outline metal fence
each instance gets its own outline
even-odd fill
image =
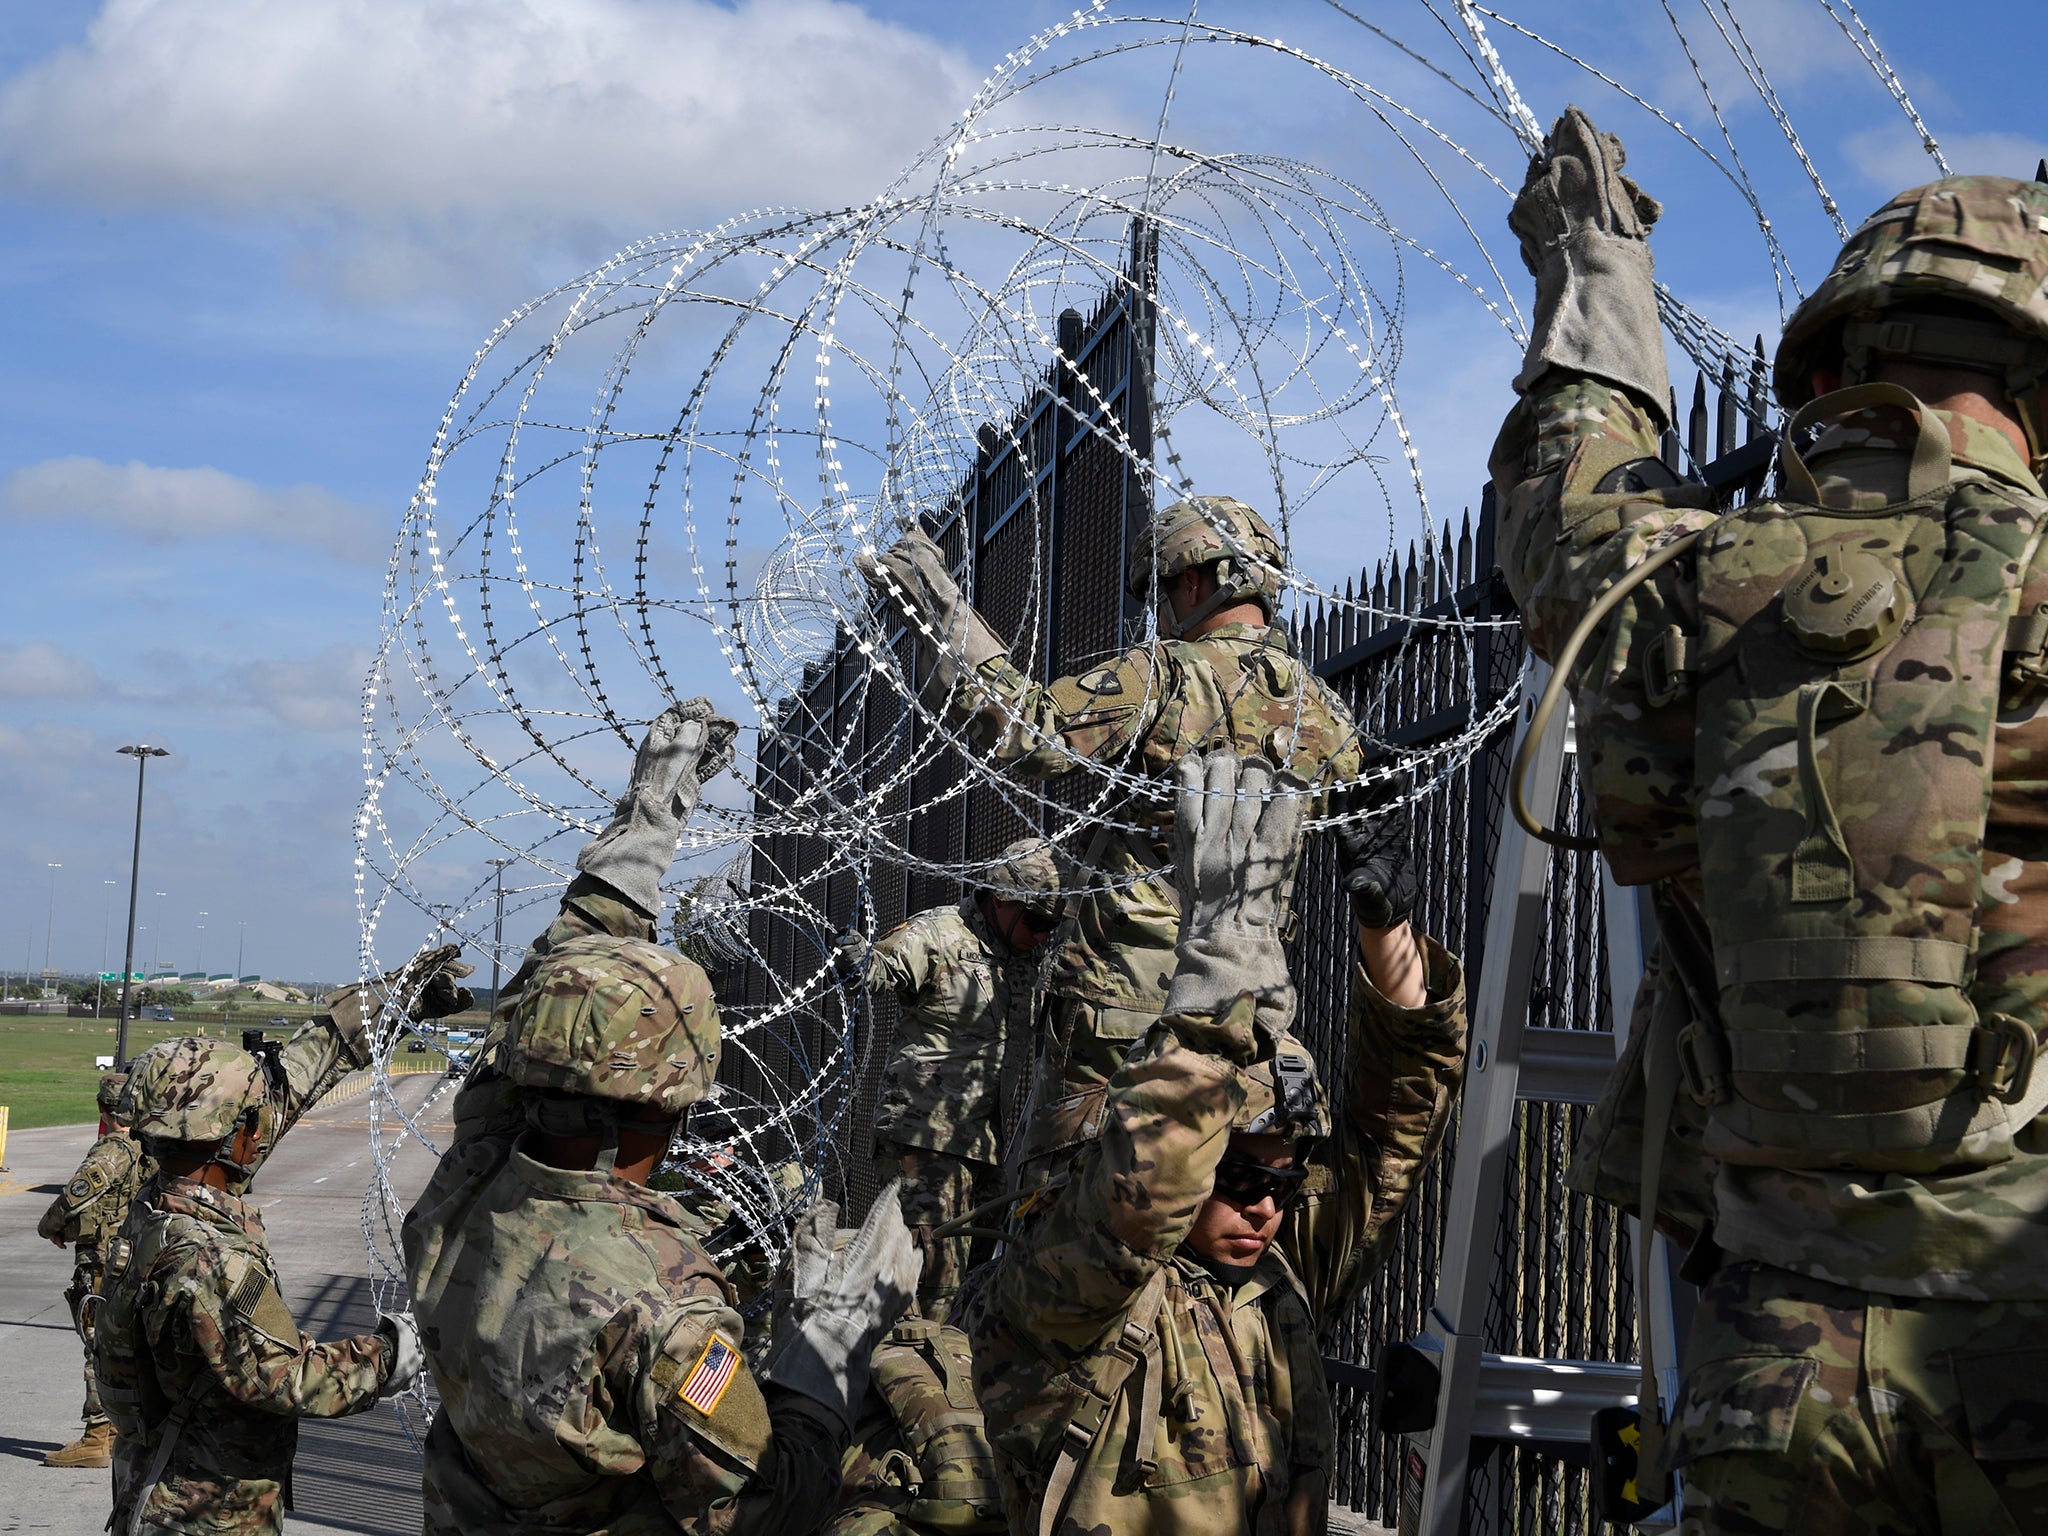
[[[1141,454],[1149,450],[1150,316],[1143,301],[1148,254],[1142,230],[1134,239],[1129,282],[1105,297],[1092,316],[1063,315],[1060,346],[1075,368],[1050,371],[1035,399],[1001,428],[983,428],[977,462],[931,529],[955,567],[971,569],[976,607],[1015,644],[1018,664],[1043,679],[1070,672],[1119,649],[1130,612],[1122,581],[1125,544],[1148,507],[1144,486],[1101,428],[1108,412]],[[1358,576],[1341,603],[1298,614],[1291,627],[1299,652],[1351,705],[1374,752],[1413,751],[1465,735],[1519,689],[1526,656],[1494,555],[1491,491],[1457,529]],[[1566,1192],[1562,1179],[1586,1109],[1535,1100],[1519,1104],[1494,1252],[1486,1348],[1504,1355],[1624,1362],[1635,1358],[1636,1323],[1628,1227],[1613,1210]],[[884,810],[885,820],[909,824],[912,855],[943,865],[986,856],[1024,829],[1017,811],[985,783],[961,789],[967,770],[887,688],[862,686],[859,652],[843,639],[764,737],[756,801],[764,815],[795,804],[837,775],[877,785],[922,749],[931,756]],[[1392,1236],[1383,1268],[1335,1328],[1327,1368],[1334,1391],[1340,1459],[1333,1492],[1339,1502],[1392,1524],[1398,1507],[1403,1442],[1375,1432],[1368,1397],[1379,1346],[1419,1334],[1435,1293],[1459,1140],[1455,1126]],[[878,866],[863,893],[850,872],[814,878],[832,863],[820,839],[783,832],[756,840],[754,888],[795,885],[825,928],[791,910],[755,910],[749,935],[754,958],[721,978],[721,1004],[741,1015],[767,1007],[820,971],[830,930],[854,921],[864,900],[878,929],[960,894],[945,875]],[[1414,856],[1426,874],[1418,922],[1460,955],[1476,990],[1506,793],[1510,732],[1501,728],[1444,778],[1413,818]],[[1612,1033],[1598,860],[1560,852],[1551,860],[1541,952],[1527,1000],[1528,1024],[1551,1030]],[[1582,1446],[1524,1441],[1474,1444],[1464,1521],[1471,1532],[1579,1533],[1593,1530]],[[843,1007],[858,1007],[848,1102],[820,1112],[840,1127],[834,1192],[863,1208],[875,1188],[867,1153],[876,1076],[892,1045],[893,1004],[871,1006],[829,986],[813,986],[814,999],[793,1013],[781,1070],[800,1075],[825,1057]],[[1342,1081],[1351,956],[1348,909],[1335,881],[1334,848],[1317,838],[1305,855],[1293,956],[1305,1035],[1330,1081]],[[1697,382],[1683,437],[1667,435],[1666,462],[1714,486],[1730,505],[1757,493],[1770,469],[1774,440],[1757,432],[1764,401],[1761,347],[1748,379]],[[1577,826],[1580,800],[1569,760],[1555,817]],[[896,636],[897,659],[909,675],[916,664],[912,638]],[[1104,400],[1077,399],[1073,373],[1085,373]]]

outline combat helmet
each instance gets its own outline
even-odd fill
[[[1898,194],[1853,232],[1826,278],[1788,320],[1774,360],[1774,386],[1785,409],[1795,410],[1813,398],[1812,373],[1819,368],[1840,370],[1846,384],[1863,383],[1883,358],[1907,358],[1939,366],[1966,367],[2002,376],[2021,416],[2035,461],[2044,455],[2042,380],[2048,376],[2048,184],[1992,176],[1954,176]]]
[[[126,1096],[130,1078],[128,1072],[110,1072],[102,1075],[97,1088],[96,1103],[103,1115],[124,1125],[132,1118],[133,1109]]]
[[[501,1068],[508,1082],[538,1092],[529,1098],[528,1117],[553,1134],[610,1133],[618,1124],[672,1123],[708,1089],[716,1074],[720,1051],[720,1021],[710,984],[701,968],[676,952],[648,941],[589,934],[551,950],[528,977],[507,1028]]]
[[[1218,592],[1180,623],[1183,630],[1222,607],[1245,601],[1258,601],[1270,619],[1277,611],[1286,561],[1278,539],[1264,519],[1248,505],[1231,497],[1203,496],[1184,499],[1156,512],[1133,538],[1126,566],[1128,592],[1140,599],[1188,569],[1216,563]]]
[[[266,1095],[266,1082],[261,1065],[252,1054],[220,1041],[189,1037],[163,1040],[130,1062],[127,1094],[135,1113],[131,1131],[144,1142],[202,1143],[228,1139],[242,1120],[258,1111]]]
[[[989,872],[987,883],[998,899],[1015,901],[1032,913],[1049,917],[1059,915],[1062,903],[1062,882],[1060,865],[1053,846],[1043,837],[1027,836],[1013,842],[1003,849]]]
[[[1243,1069],[1241,1075],[1248,1089],[1246,1100],[1232,1120],[1229,1130],[1233,1134],[1293,1136],[1296,1140],[1321,1139],[1331,1135],[1333,1124],[1328,1101],[1317,1074],[1314,1058],[1307,1046],[1290,1033],[1279,1037],[1270,1056]]]

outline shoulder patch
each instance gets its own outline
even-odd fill
[[[715,1413],[736,1375],[741,1359],[738,1350],[714,1333],[675,1391],[680,1402],[707,1417]]]
[[[98,1192],[95,1184],[90,1175],[82,1173],[73,1179],[67,1187],[67,1193],[71,1199],[81,1202],[89,1201]]]
[[[773,1437],[766,1402],[734,1339],[701,1312],[695,1321],[686,1319],[672,1333],[650,1373],[659,1408],[674,1415],[694,1435],[750,1470],[759,1466]]]
[[[1105,667],[1082,675],[1076,680],[1079,688],[1093,694],[1108,696],[1122,695],[1124,688],[1119,669],[1112,667]]]
[[[267,1337],[289,1348],[298,1348],[299,1334],[294,1318],[265,1271],[260,1265],[251,1262],[228,1296],[228,1308],[234,1316]]]

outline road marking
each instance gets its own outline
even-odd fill
[[[326,1182],[328,1177],[324,1175],[311,1181],[316,1184]]]

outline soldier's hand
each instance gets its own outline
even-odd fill
[[[694,810],[703,783],[718,775],[732,760],[738,724],[718,714],[708,697],[698,696],[673,705],[650,723],[637,753],[625,797],[664,807],[680,823]]]
[[[863,973],[872,947],[866,937],[857,930],[848,928],[834,935],[832,943],[832,959],[836,972],[843,977],[856,978]]]
[[[459,985],[461,979],[473,973],[475,967],[459,959],[460,944],[450,943],[423,952],[384,978],[385,985],[409,1018],[422,1021],[441,1018],[467,1010],[475,1004],[471,989]]]
[[[423,1347],[417,1323],[412,1314],[380,1313],[378,1332],[386,1339],[391,1365],[376,1394],[381,1399],[391,1398],[407,1388],[418,1376],[425,1363]]]
[[[1336,798],[1332,808],[1342,819],[1335,828],[1341,885],[1350,896],[1356,921],[1368,929],[1384,930],[1399,926],[1410,919],[1419,893],[1418,877],[1410,853],[1410,778],[1405,774],[1373,784],[1357,783]]]
[[[1522,257],[1530,273],[1539,274],[1545,256],[1586,228],[1625,239],[1644,240],[1662,212],[1661,205],[1621,171],[1627,154],[1618,136],[1597,129],[1582,110],[1573,105],[1557,119],[1545,141],[1543,153],[1532,160],[1524,183],[1507,220],[1520,241]]]

